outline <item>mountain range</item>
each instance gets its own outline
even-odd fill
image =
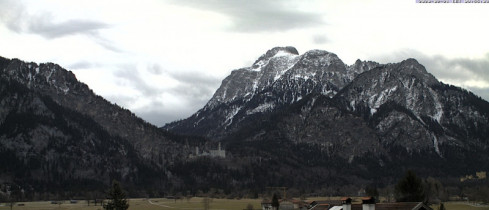
[[[188,150],[179,142],[175,142],[176,137],[142,120],[129,111],[109,102],[96,94],[86,85],[78,81],[73,73],[53,63],[40,64],[30,63],[15,59],[0,58],[0,158],[2,162],[1,183],[16,183],[26,189],[43,192],[48,191],[81,189],[86,190],[99,189],[116,178],[131,186],[157,186],[162,189],[165,184],[155,185],[155,183],[165,183],[168,178],[168,166],[187,157]]]
[[[370,144],[376,153],[383,154],[392,147],[398,147],[409,153],[434,153],[441,157],[449,156],[443,148],[476,149],[488,150],[489,122],[489,103],[465,90],[440,82],[413,58],[394,64],[380,64],[375,62],[358,60],[351,66],[344,64],[335,54],[325,51],[313,50],[298,56],[297,49],[290,47],[278,47],[270,50],[256,61],[251,67],[235,70],[228,76],[205,107],[187,119],[166,125],[165,129],[181,133],[205,136],[214,139],[223,139],[241,130],[248,125],[256,125],[259,120],[272,124],[280,123],[266,120],[267,116],[295,105],[302,104],[301,111],[292,116],[293,118],[277,127],[282,135],[287,135],[286,139],[291,142],[304,142],[316,144],[326,148],[333,146],[345,149],[347,145],[353,145],[348,149],[361,153],[369,147],[362,146],[363,143]],[[256,139],[266,133],[262,128],[249,133],[251,139]],[[345,153],[352,157],[357,156],[354,151]],[[344,119],[352,122],[340,123]]]
[[[53,63],[39,64],[13,59],[0,58],[0,158],[2,165],[0,184],[13,183],[34,192],[61,190],[91,191],[107,185],[113,179],[121,180],[135,196],[152,191],[160,194],[180,192],[195,194],[219,189],[228,195],[236,192],[256,194],[263,191],[267,186],[284,186],[304,192],[320,192],[332,194],[347,194],[373,183],[382,186],[390,184],[407,169],[415,169],[421,176],[456,177],[489,169],[489,103],[468,91],[439,81],[414,59],[388,64],[358,60],[352,65],[347,65],[333,53],[322,50],[312,50],[300,55],[294,47],[277,47],[269,50],[255,61],[252,66],[232,71],[206,105],[190,117],[158,128],[139,118],[129,111],[98,96],[86,85],[78,81],[73,73]],[[218,142],[226,149],[226,158],[215,158],[197,155],[196,148],[207,150],[217,147]]]
[[[333,53],[322,50],[312,50],[300,55],[294,47],[275,47],[257,59],[252,66],[235,70],[226,78],[210,100],[203,108],[187,119],[167,124],[164,129],[183,134],[200,135],[225,143],[232,153],[248,158],[251,151],[270,158],[283,156],[282,164],[315,167],[320,166],[330,173],[334,171],[356,177],[351,180],[364,180],[357,183],[367,183],[373,179],[386,183],[390,182],[384,177],[394,177],[411,168],[416,170],[424,176],[451,177],[488,170],[489,121],[489,103],[468,91],[439,81],[414,59],[410,58],[398,63],[380,64],[376,62],[358,60],[352,65],[346,65]],[[341,178],[330,184],[357,182]],[[355,169],[344,169],[345,165]]]

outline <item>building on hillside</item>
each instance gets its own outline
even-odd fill
[[[217,150],[208,150],[210,151],[203,150],[201,151],[198,146],[195,149],[195,157],[204,157],[221,158],[226,158],[226,151],[222,149],[221,148],[221,143],[219,143],[218,146]]]
[[[478,179],[486,179],[487,176],[485,171],[480,171],[482,172],[476,172],[476,175]]]
[[[482,171],[480,172],[476,172],[476,173],[475,177],[474,175],[467,175],[463,177],[460,178],[460,181],[463,182],[470,180],[481,180],[486,179],[487,175],[486,171]]]
[[[221,144],[219,141],[218,148],[217,150],[210,150],[210,156],[213,157],[219,157],[224,158],[226,157],[226,153],[225,150],[221,150]]]

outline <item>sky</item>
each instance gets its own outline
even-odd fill
[[[86,83],[97,94],[118,105],[128,109],[145,120],[158,126],[177,120],[187,118],[205,105],[220,85],[222,80],[235,69],[250,66],[261,55],[275,46],[295,46],[301,54],[312,49],[320,49],[335,53],[349,66],[357,59],[389,63],[399,62],[408,58],[415,58],[442,82],[459,86],[469,90],[485,99],[489,100],[489,11],[489,4],[422,4],[412,0],[348,0],[338,1],[316,0],[140,0],[0,0],[0,56],[41,63],[50,62],[56,63],[73,72],[80,81]]]

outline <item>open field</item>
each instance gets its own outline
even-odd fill
[[[447,202],[443,204],[447,210],[489,210],[489,206],[488,205],[480,206],[475,205],[466,203],[467,202]],[[436,210],[438,209],[438,205],[432,205],[431,207]]]
[[[197,198],[173,200],[162,198],[157,198],[153,199],[130,199],[129,201],[130,205],[129,210],[143,210],[180,209],[192,210],[203,209],[203,198]],[[60,205],[56,204],[51,204],[51,202],[45,201],[39,202],[24,202],[18,203],[14,206],[13,210],[100,210],[104,209],[99,205],[94,207],[93,204],[87,205],[86,201],[81,201],[75,204],[72,204],[68,201]],[[261,209],[261,199],[212,199],[210,203],[210,209],[215,210],[241,210],[246,208],[248,204],[252,204],[255,209]],[[489,210],[489,206],[473,206],[463,202],[448,202],[444,204],[447,210]],[[2,203],[0,210],[6,210],[11,208]],[[329,200],[326,198],[311,198],[307,200]],[[438,205],[433,205],[433,209],[437,209]],[[18,206],[18,204],[24,204],[24,206]]]
[[[129,210],[144,210],[177,209],[186,209],[190,210],[195,209],[203,209],[203,198],[191,198],[190,200],[184,199],[175,200],[162,198],[157,198],[155,199],[129,199],[129,203],[130,205]],[[39,202],[19,202],[12,208],[15,210],[100,210],[104,209],[100,205],[94,206],[91,203],[88,207],[86,201],[80,201],[76,204],[72,204],[68,201],[60,205],[56,204],[52,204],[48,201],[41,201]],[[261,199],[210,199],[210,209],[217,210],[222,210],[245,209],[248,204],[252,204],[255,209],[261,208]],[[1,203],[0,210],[4,210],[11,209],[5,203]],[[18,204],[24,204],[24,206],[18,206]]]

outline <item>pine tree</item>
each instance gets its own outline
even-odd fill
[[[398,182],[395,188],[396,196],[396,200],[399,202],[419,202],[424,201],[425,196],[423,186],[421,179],[417,177],[415,173],[409,170],[410,171],[407,171],[405,176]]]
[[[445,208],[443,203],[441,203],[438,209],[439,210],[446,210],[446,208]]]
[[[272,200],[272,205],[273,209],[278,210],[280,205],[278,198],[276,194],[274,194]]]
[[[108,203],[102,207],[106,210],[127,210],[129,206],[129,205],[126,199],[126,196],[123,190],[120,185],[120,183],[114,180],[112,183],[112,186],[109,190],[107,195]]]

